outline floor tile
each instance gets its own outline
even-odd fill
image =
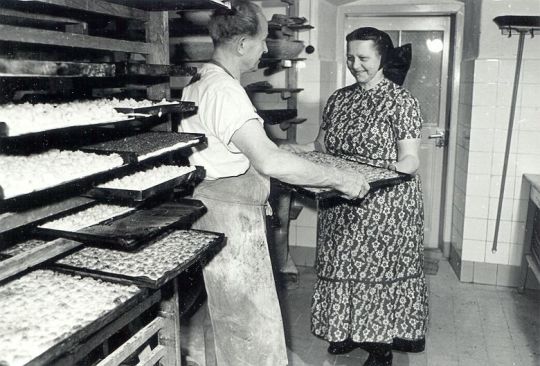
[[[538,312],[540,308],[540,295],[532,290],[520,295],[515,289],[459,282],[448,262],[440,260],[438,275],[427,277],[430,294],[430,320],[426,342],[426,350],[418,354],[408,354],[394,351],[394,366],[503,366],[512,365],[519,366],[540,365],[540,317]],[[312,292],[316,277],[313,269],[308,267],[299,267],[299,285],[297,289],[285,290],[281,295],[283,315],[286,320],[288,345],[292,348],[289,357],[291,366],[361,366],[368,354],[360,348],[348,354],[336,356],[327,353],[328,342],[312,335],[310,329],[310,308]]]

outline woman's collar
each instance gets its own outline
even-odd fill
[[[362,90],[370,90],[374,88],[380,84],[385,78],[382,69],[380,69],[371,80],[364,84],[359,84]]]

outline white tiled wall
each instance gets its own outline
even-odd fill
[[[516,63],[517,37],[503,37],[491,19],[498,15],[527,14],[540,11],[540,2],[531,0],[515,2],[507,1],[484,0],[482,4],[481,29],[478,58],[468,68],[473,69],[472,100],[470,106],[466,102],[467,88],[462,87],[464,101],[460,105],[461,109],[470,107],[470,120],[461,122],[462,127],[470,126],[469,132],[463,131],[458,135],[465,139],[469,137],[468,156],[466,167],[458,163],[458,168],[466,174],[466,179],[463,227],[463,239],[461,249],[462,260],[516,266],[521,264],[527,207],[528,187],[523,181],[523,173],[540,174],[540,71],[540,46],[534,44],[528,36],[525,42],[525,50],[520,85],[517,96],[516,111],[500,223],[498,249],[494,254],[491,250],[498,207],[514,77]],[[459,223],[453,222],[455,237],[459,239],[458,231]],[[456,186],[462,185],[461,178],[456,173]],[[459,211],[460,203],[455,203],[455,208]],[[460,214],[454,214],[454,218],[459,219]],[[454,241],[456,248],[460,247],[458,242]]]
[[[299,94],[298,103],[299,115],[309,120],[297,127],[297,141],[303,143],[312,141],[316,138],[319,128],[322,110],[326,101],[331,93],[335,91],[337,83],[336,65],[335,24],[332,20],[336,18],[336,7],[325,0],[311,0],[309,1],[300,1],[299,11],[301,16],[308,18],[311,25],[316,27],[312,30],[299,33],[299,38],[304,40],[305,44],[312,44],[316,50],[312,55],[302,54],[306,59],[302,68],[298,70],[298,86],[305,89]],[[296,201],[304,207],[298,218],[290,223],[289,244],[293,246],[315,248],[317,235],[317,214],[315,203],[309,199],[298,197]]]

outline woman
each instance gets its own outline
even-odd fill
[[[318,279],[312,301],[312,332],[330,342],[329,352],[333,354],[346,353],[357,347],[362,347],[370,353],[365,365],[392,365],[392,348],[403,351],[420,352],[424,349],[428,310],[426,285],[423,270],[423,208],[420,179],[416,174],[413,179],[395,186],[374,191],[358,202],[340,200],[323,204],[319,211],[319,229],[316,265]],[[420,129],[422,121],[417,100],[388,77],[402,83],[405,75],[395,71],[397,50],[387,34],[374,28],[358,28],[347,36],[347,66],[358,83],[336,91],[329,99],[323,113],[323,120],[317,141],[311,144],[282,146],[291,152],[318,150],[349,159],[414,175],[419,166]]]
[[[196,102],[198,113],[183,120],[179,128],[186,132],[204,132],[208,140],[206,148],[194,151],[190,158],[191,164],[205,166],[206,180],[196,187],[194,197],[203,201],[209,210],[193,227],[200,229],[224,232],[228,240],[225,246],[203,269],[212,331],[205,333],[214,339],[214,354],[210,348],[205,356],[207,365],[212,363],[222,366],[255,365],[260,366],[284,366],[288,363],[281,315],[270,262],[265,232],[265,207],[269,192],[269,176],[290,183],[334,188],[351,198],[364,196],[370,188],[362,174],[324,168],[280,149],[266,137],[261,118],[260,119],[239,81],[241,74],[256,68],[260,57],[266,50],[267,22],[259,6],[245,0],[232,1],[232,11],[218,11],[211,18],[208,28],[214,44],[213,60],[199,68],[199,73],[183,91],[182,100]]]

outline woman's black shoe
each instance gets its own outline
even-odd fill
[[[407,340],[399,338],[393,338],[392,349],[395,350],[410,353],[417,353],[425,351],[425,338],[420,339],[416,340]]]
[[[360,346],[349,338],[346,339],[346,340],[338,342],[330,342],[330,346],[328,348],[328,353],[336,355],[341,354],[345,354],[350,352]]]
[[[393,357],[391,350],[382,355],[378,355],[374,353],[369,353],[369,356],[363,366],[391,366]]]

